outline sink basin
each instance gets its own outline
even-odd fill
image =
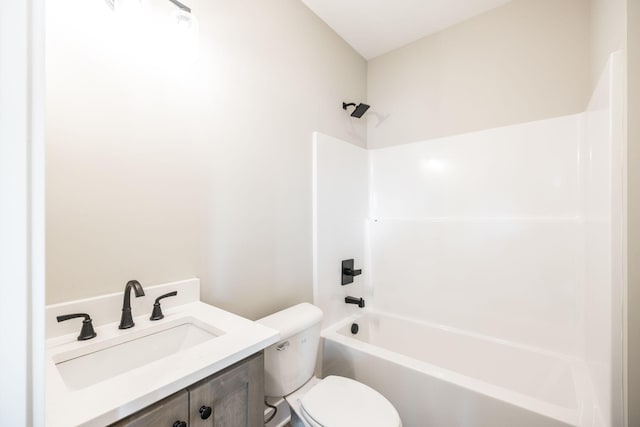
[[[58,354],[55,358],[56,367],[66,386],[72,390],[82,389],[105,380],[143,366],[163,358],[208,341],[222,334],[221,332],[196,323],[192,321],[184,321],[184,323],[163,325],[163,329],[151,329],[144,331],[139,331],[85,347],[84,352],[79,355],[77,351]]]

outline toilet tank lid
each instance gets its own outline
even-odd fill
[[[322,318],[322,311],[317,307],[308,303],[301,303],[257,320],[258,323],[276,330],[280,331],[280,339],[286,339],[300,332],[321,322]]]

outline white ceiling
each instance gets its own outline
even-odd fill
[[[365,58],[369,59],[390,51],[506,3],[512,0],[302,0],[305,4]]]

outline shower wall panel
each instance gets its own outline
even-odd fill
[[[370,151],[372,189],[371,250],[374,303],[381,310],[404,313],[420,319],[523,344],[576,355],[581,346],[583,290],[579,281],[583,264],[581,235],[580,146],[583,115],[579,114]]]

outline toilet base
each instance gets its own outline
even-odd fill
[[[272,398],[268,397],[267,402],[271,405],[275,406],[277,410],[275,417],[266,424],[265,423],[265,427],[284,427],[288,425],[292,420],[291,411],[289,405],[284,398]],[[272,409],[267,407],[265,410],[265,420],[273,413]]]
[[[305,419],[302,413],[301,402],[302,397],[322,380],[314,376],[301,387],[284,398],[290,407],[292,415],[291,422],[292,427],[311,427],[309,423]]]

